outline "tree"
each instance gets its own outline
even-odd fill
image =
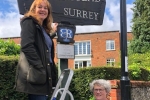
[[[134,37],[129,48],[129,52],[132,53],[144,53],[150,50],[150,0],[137,0],[134,2],[134,6],[132,10],[133,10],[133,17],[132,21],[133,23],[132,28],[132,32]]]
[[[9,39],[10,40],[4,40],[0,39],[0,55],[9,55],[7,56],[12,55],[16,55],[20,54],[20,46],[16,44],[15,43],[15,42]]]

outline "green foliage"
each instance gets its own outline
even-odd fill
[[[149,70],[150,72],[150,51],[143,53],[137,53],[129,54],[128,64],[129,70],[130,68],[130,73],[128,74],[131,74],[133,80],[137,80],[135,79],[141,80],[139,79],[145,80],[149,80],[150,79],[150,75],[146,73],[145,74],[145,69],[146,71]],[[144,77],[147,76],[147,78]]]
[[[135,64],[137,68],[147,68],[145,69],[150,70],[150,50],[149,52],[141,53],[143,54],[139,53],[129,54],[129,58],[128,62],[129,66],[134,66]]]
[[[0,73],[0,92],[1,90],[0,95],[0,100],[27,100],[27,95],[23,94],[24,93],[19,93],[14,90],[15,80],[15,75],[16,67],[18,60],[18,56],[0,56],[0,70],[1,68]]]
[[[95,79],[100,79],[100,78],[109,80],[113,80],[115,79],[120,80],[121,76],[121,69],[116,67],[88,67],[90,68],[86,68],[75,70],[74,71],[74,75],[69,88],[70,91],[73,95],[75,100],[92,100],[93,94],[90,92],[89,87],[89,83],[93,81]],[[18,62],[18,56],[0,56],[0,92],[0,100],[27,100],[27,94],[19,93],[21,92],[16,92],[14,89],[15,82],[15,78],[16,66]],[[143,66],[143,68],[139,67],[141,65],[137,63],[132,63],[134,62],[138,62],[140,61],[135,59],[134,57],[138,56],[137,55],[133,57],[135,61],[132,61],[129,67],[129,76],[130,80],[140,80],[145,81],[150,80],[150,71],[146,70]],[[149,59],[148,57],[147,59]]]
[[[92,100],[92,98],[93,94],[89,91],[89,83],[93,81],[95,79],[99,79],[103,78],[101,79],[113,80],[115,79],[120,80],[121,76],[121,68],[113,67],[89,67],[91,68],[86,68],[82,69],[74,70],[74,74],[70,87],[70,91],[73,93],[75,100],[90,100],[88,99]],[[129,76],[130,80],[142,80],[147,81],[145,80],[150,80],[149,76],[150,72],[145,69],[139,68],[135,65],[136,66],[130,66],[129,71]]]
[[[89,100],[94,100],[96,99],[92,96]]]
[[[150,42],[149,44],[150,40],[150,11],[149,13],[150,9],[150,0],[135,0],[134,4],[134,8],[132,9],[133,11],[133,17],[132,21],[133,23],[132,28],[132,32],[134,36],[134,38],[130,45],[129,50],[132,53],[142,53],[147,52],[150,48]]]
[[[9,39],[10,40],[4,40],[0,39],[0,55],[18,55],[20,52],[20,46],[16,44],[15,43],[15,42]]]
[[[141,70],[139,66],[138,68],[138,64],[134,63],[134,64],[128,66],[130,70],[130,74],[132,75],[132,79],[138,79],[136,78],[140,77],[141,73]]]

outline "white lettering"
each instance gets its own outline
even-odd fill
[[[83,18],[88,18],[87,13],[88,12],[83,10]]]
[[[102,0],[57,0],[60,1],[71,1],[84,2],[100,2]]]
[[[71,12],[71,8],[69,8],[69,15],[71,16],[75,16],[75,11],[73,11],[72,15]],[[73,10],[75,10],[74,8]]]
[[[98,20],[98,17],[99,13],[95,12],[82,10],[69,8],[64,8],[64,15],[68,16],[81,18],[88,19]]]
[[[95,20],[98,20],[98,18],[97,18],[99,13],[94,12],[95,18]]]
[[[81,14],[81,10],[77,10],[77,17],[80,17],[78,16],[79,14],[81,18],[82,17]]]
[[[102,0],[95,0],[95,2],[100,2]]]
[[[89,10],[89,19],[93,19],[93,18],[92,15],[93,17],[93,12],[90,12]]]
[[[64,8],[64,15],[68,15],[67,9],[69,8]]]
[[[100,2],[102,0],[76,0],[78,1],[89,2]]]
[[[68,39],[66,38],[72,38],[72,34],[71,36],[72,32],[70,29],[62,29],[60,30],[61,34],[61,37]]]

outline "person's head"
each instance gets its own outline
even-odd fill
[[[108,100],[108,97],[111,89],[111,85],[109,81],[103,79],[99,79],[97,80],[93,80],[90,84],[90,91],[93,92],[94,98],[97,100]]]
[[[48,0],[34,0],[29,10],[25,15],[25,17],[27,17],[31,16],[37,20],[39,24],[43,26],[46,30],[49,34],[52,30],[51,23],[52,25],[53,20],[52,16],[52,12],[51,9],[52,11],[51,5]]]

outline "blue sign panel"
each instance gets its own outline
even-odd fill
[[[62,25],[58,25],[57,31],[57,35],[58,37],[57,41],[63,43],[72,43],[75,41],[73,40],[74,38],[75,31],[76,29],[74,25],[70,25],[60,24]]]

